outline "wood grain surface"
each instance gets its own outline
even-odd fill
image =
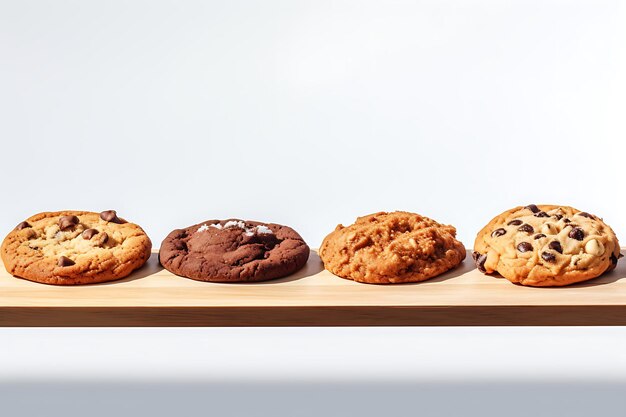
[[[517,286],[500,277],[486,276],[476,271],[469,256],[460,267],[441,276],[421,283],[383,286],[357,283],[337,277],[324,270],[317,254],[313,252],[306,267],[290,277],[263,283],[227,284],[199,282],[173,275],[161,268],[155,253],[145,266],[126,279],[102,284],[66,287],[39,284],[16,278],[0,267],[0,326],[371,326],[418,325],[423,326],[508,325],[626,325],[626,271],[626,261],[621,261],[616,270],[594,280],[563,288],[534,288]]]

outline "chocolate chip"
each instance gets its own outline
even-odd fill
[[[17,225],[15,229],[17,230],[21,230],[23,229],[32,227],[28,222],[24,221]]]
[[[537,213],[533,216],[543,218],[550,217],[546,212],[541,211]]]
[[[176,242],[175,240],[174,247],[178,250],[186,251],[188,250],[187,245],[185,242],[186,241],[178,240]]]
[[[596,218],[592,215],[586,212],[581,212],[577,213],[577,215],[591,219],[595,219]]]
[[[486,262],[487,256],[486,254],[481,254],[478,252],[474,251],[473,254],[472,253],[477,269],[481,272],[485,274],[486,270],[484,266],[485,262]]]
[[[96,244],[97,246],[101,246],[105,244],[106,244],[109,239],[109,237],[107,233],[105,232],[103,232],[98,235],[98,236]]]
[[[563,252],[563,251],[562,247],[559,241],[553,241],[548,245],[549,247],[549,248],[557,252],[562,254]]]
[[[562,220],[564,221],[562,222],[569,223],[572,221],[570,219],[566,218]]]
[[[579,241],[582,241],[584,238],[585,234],[583,229],[578,227],[574,227],[569,233],[568,236],[573,239],[575,239]]]
[[[517,220],[513,220],[508,223],[507,224],[507,225],[514,226],[518,226],[522,224],[523,222],[521,220],[515,219]]]
[[[531,204],[525,207],[530,210],[533,213],[537,213],[541,210],[534,204]]]
[[[559,214],[556,214],[552,216],[557,220],[557,221],[562,219],[563,217],[563,216]]]
[[[503,235],[506,234],[506,230],[502,228],[500,228],[495,230],[494,230],[491,235],[493,237],[498,237]]]
[[[76,226],[79,222],[79,221],[78,217],[74,215],[69,215],[71,216],[63,216],[59,219],[58,224],[59,224],[59,228],[64,231],[72,228]]]
[[[75,264],[75,262],[68,258],[64,256],[61,256],[58,260],[57,265],[60,267],[64,267],[71,266]]]
[[[545,234],[540,234],[542,233],[535,235],[534,238],[536,240],[543,238],[547,237],[546,236]]]
[[[84,239],[89,240],[91,240],[93,237],[94,236],[99,233],[98,230],[92,228],[90,229],[86,229],[81,235]]]
[[[517,229],[517,230],[521,232],[525,232],[529,234],[533,234],[534,233],[534,229],[531,225],[527,224],[524,224]]]
[[[533,249],[532,245],[530,243],[526,242],[522,242],[517,245],[517,250],[523,253],[525,252],[532,251]]]
[[[115,210],[108,210],[100,213],[100,218],[105,221],[115,223],[122,223],[122,222],[117,216],[117,214]]]
[[[544,260],[548,262],[553,262],[556,260],[556,256],[553,254],[549,252],[544,252],[541,254],[541,258]]]

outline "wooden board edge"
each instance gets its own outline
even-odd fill
[[[619,326],[626,325],[626,305],[597,305],[593,306],[495,306],[403,307],[340,306],[334,307],[4,307],[0,308],[0,327],[283,327],[298,326],[302,327],[321,326]]]

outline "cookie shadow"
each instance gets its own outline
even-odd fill
[[[144,278],[157,273],[164,269],[161,265],[158,258],[158,253],[152,253],[149,258],[143,266],[138,269],[134,271],[128,276],[118,280],[92,284],[88,284],[86,285],[100,286],[113,285],[133,281]]]
[[[458,265],[454,268],[440,275],[422,282],[408,283],[416,285],[420,284],[433,283],[440,282],[455,278],[466,274],[476,269],[475,264],[471,257],[471,252],[468,251],[468,254],[464,260]]]

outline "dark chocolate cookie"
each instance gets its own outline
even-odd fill
[[[297,232],[286,226],[234,219],[220,221],[211,220],[189,227],[172,231],[162,243],[159,255],[161,265],[174,274],[202,281],[223,282],[249,282],[269,280],[289,275],[301,269],[307,262],[310,250],[308,246]]]

